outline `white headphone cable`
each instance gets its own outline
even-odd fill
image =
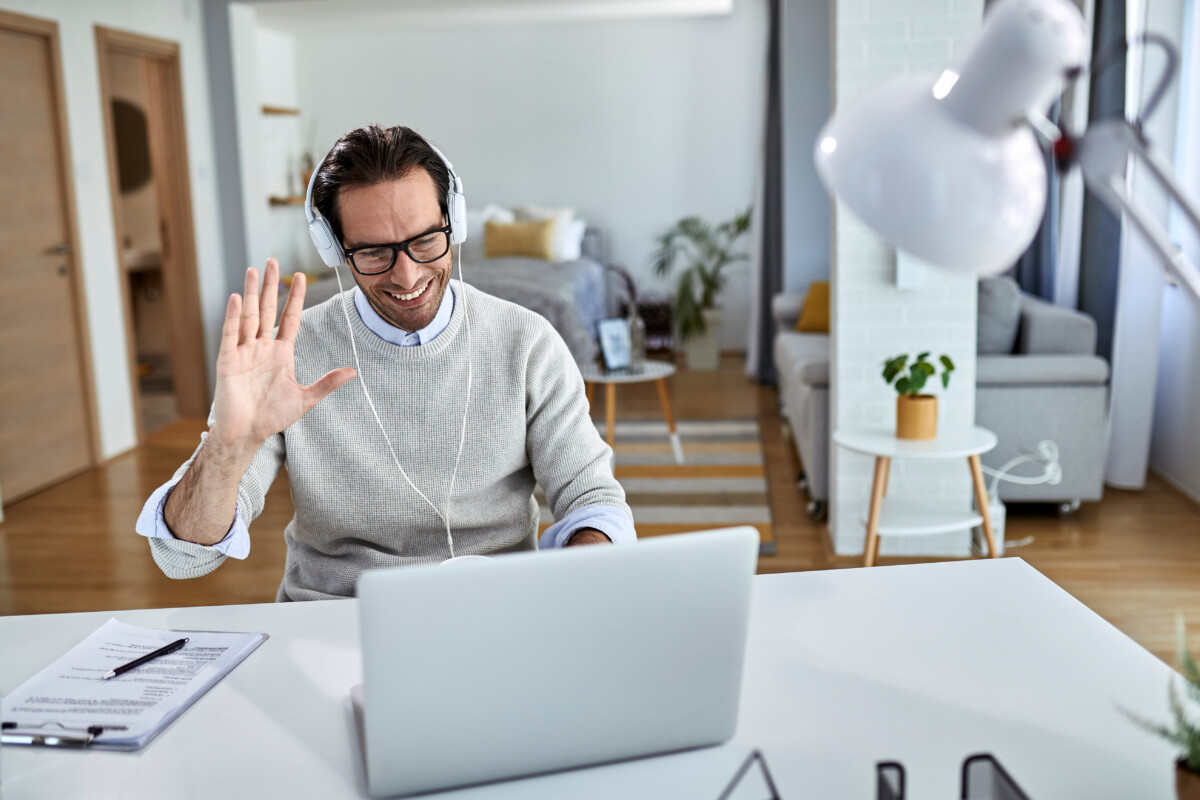
[[[465,429],[468,416],[472,381],[471,339],[468,309],[465,289],[462,289],[468,339],[468,379],[466,400],[459,445],[446,499],[446,514],[441,513],[434,504],[411,480],[400,463],[393,446],[362,377],[362,371],[353,330],[345,300],[345,292],[338,267],[333,267],[339,288],[339,302],[347,324],[360,386],[375,420],[384,438],[397,469],[408,484],[433,510],[436,515],[445,523],[448,546],[451,558],[456,557],[451,533],[450,518],[451,497],[465,438]],[[460,279],[460,289],[463,285],[461,260],[459,264]],[[461,258],[461,244],[458,251]]]

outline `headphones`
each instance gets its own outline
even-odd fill
[[[344,251],[329,222],[313,204],[312,197],[316,179],[328,155],[327,153],[314,170],[307,187],[304,208],[310,236],[322,260],[328,267],[335,268],[345,263]],[[466,205],[462,182],[455,172],[452,164],[436,146],[429,144],[430,148],[435,152],[445,165],[450,175],[450,186],[446,198],[446,205],[451,227],[450,239],[451,245],[460,244],[467,239]]]

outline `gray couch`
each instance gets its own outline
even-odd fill
[[[1095,355],[1096,331],[1094,320],[1082,313],[1060,308],[1021,293],[1008,277],[980,281],[976,397],[976,422],[998,434],[998,447],[981,457],[986,466],[997,469],[1016,455],[1034,452],[1039,442],[1048,438],[1058,445],[1063,478],[1060,484],[1020,485],[1002,481],[999,494],[1003,501],[1057,503],[1064,514],[1076,510],[1082,501],[1101,500],[1106,452],[1108,363]],[[802,485],[809,495],[808,513],[815,518],[823,517],[828,494],[828,467],[831,435],[829,393],[829,335],[794,331],[804,295],[786,294],[774,297],[773,310],[778,332],[774,344],[774,359],[778,374],[780,398],[805,474]],[[1037,465],[1026,464],[1015,473],[1030,476],[1041,472]]]

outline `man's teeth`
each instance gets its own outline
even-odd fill
[[[429,287],[429,282],[419,289],[409,294],[400,294],[389,292],[387,293],[392,297],[402,301],[406,301],[414,299],[420,296]]]

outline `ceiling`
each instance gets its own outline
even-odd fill
[[[732,13],[733,0],[250,0],[247,4],[254,7],[260,25],[283,32],[310,31],[328,25],[333,18],[341,25],[358,23],[376,25],[392,23],[441,25],[448,24],[501,24],[561,20],[592,20],[721,15]]]

